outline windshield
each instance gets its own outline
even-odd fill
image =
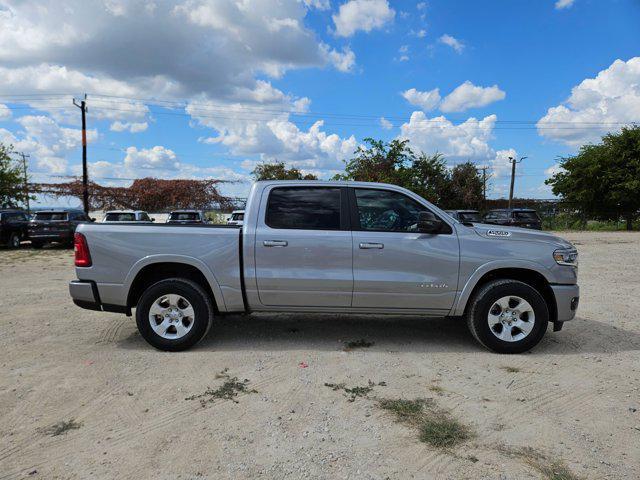
[[[479,213],[473,212],[461,212],[460,214],[459,212],[460,221],[465,222],[474,222],[478,223],[482,221],[482,220]]]
[[[66,221],[69,215],[65,212],[39,212],[35,214],[34,220],[38,221]]]
[[[135,213],[107,213],[105,217],[105,221],[110,222],[126,222],[135,221]]]
[[[195,212],[175,212],[170,214],[170,220],[177,220],[184,221],[199,220],[199,214]]]
[[[518,212],[514,212],[514,216],[516,219],[529,220],[533,220],[537,221],[540,219],[535,211],[520,211]]]

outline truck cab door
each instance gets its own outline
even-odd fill
[[[401,192],[379,188],[356,188],[350,189],[351,220],[353,227],[353,258],[354,282],[353,307],[404,310],[427,310],[434,314],[446,314],[453,305],[457,289],[459,262],[459,244],[457,236],[449,224],[445,222],[442,233],[428,234],[417,231],[418,214],[422,211],[429,211],[428,207]]]
[[[291,185],[266,187],[263,191],[255,237],[255,275],[260,303],[265,306],[316,307],[351,307],[353,283],[352,258],[352,234],[348,227],[348,207],[347,192],[345,187]]]

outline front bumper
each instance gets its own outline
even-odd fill
[[[551,285],[556,300],[557,316],[557,322],[562,322],[572,320],[575,316],[578,307],[579,299],[579,286],[575,284],[573,285]]]
[[[101,311],[130,314],[130,309],[124,306],[108,304],[104,304],[101,302],[100,297],[96,283],[92,281],[74,280],[69,283],[69,292],[74,304],[82,308],[90,310]]]

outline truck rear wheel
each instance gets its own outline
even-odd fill
[[[142,294],[138,302],[136,310],[136,321],[139,332],[147,342],[156,348],[167,351],[179,351],[187,349],[199,342],[208,332],[212,324],[214,310],[211,299],[205,290],[195,282],[181,278],[170,278],[156,283],[147,288]]]
[[[467,314],[467,324],[473,336],[485,347],[495,352],[508,354],[521,353],[529,350],[539,343],[546,331],[549,318],[548,308],[544,299],[537,290],[525,283],[514,280],[495,280],[484,285],[472,298]]]

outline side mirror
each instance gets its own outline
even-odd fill
[[[417,222],[418,231],[424,233],[431,233],[431,234],[440,232],[443,222],[439,219],[432,213],[428,211],[423,211],[418,213],[418,224]]]

